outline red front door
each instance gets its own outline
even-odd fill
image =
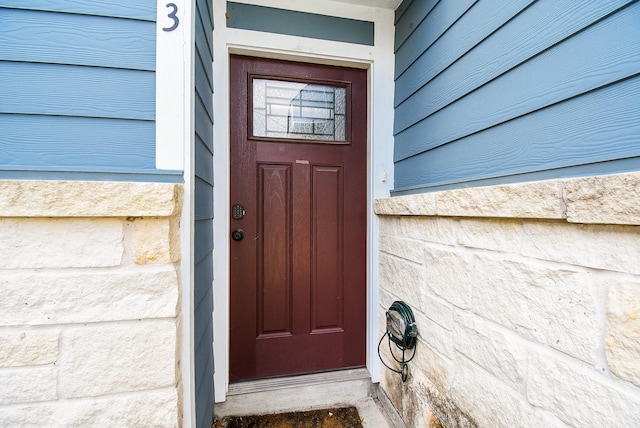
[[[230,276],[230,380],[234,381],[363,366],[365,362],[366,312],[366,231],[367,75],[365,70],[233,56],[230,65],[231,85],[230,117],[231,203]]]

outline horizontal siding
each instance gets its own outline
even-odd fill
[[[19,168],[3,167],[0,171],[0,179],[7,180],[23,180],[28,173],[28,179],[35,180],[57,180],[104,181],[139,182],[178,183],[184,183],[184,179],[181,171],[173,170],[161,170],[157,169],[142,173],[134,169],[130,170],[123,169],[116,171],[110,169],[102,171],[96,169],[89,171],[74,169],[63,171],[40,170],[33,167],[25,168]]]
[[[29,172],[58,172],[66,176],[76,170],[83,176],[93,171],[102,175],[112,171],[115,179],[124,170],[129,175],[137,172],[148,177],[160,171],[155,169],[155,28],[156,2],[147,0],[136,2],[94,0],[90,1],[25,1],[9,0],[0,4],[0,76],[0,125],[3,131],[0,135],[0,170],[24,171],[24,178],[30,178]]]
[[[198,202],[195,208],[195,220],[198,221],[202,220],[203,221],[209,220],[210,222],[213,218],[213,188],[211,184],[203,179],[199,176],[197,176],[195,182],[195,197]],[[212,248],[210,244],[205,248]]]
[[[207,428],[211,427],[213,416],[214,391],[212,379],[213,379],[213,343],[211,338],[213,337],[212,306],[212,296],[211,292],[201,300],[203,306],[196,308],[196,315],[194,319],[196,343],[194,352],[202,358],[196,358],[194,366],[196,375],[208,380],[204,382],[196,382],[195,388],[196,396],[196,426],[203,428]]]
[[[133,70],[112,69],[93,67],[86,67],[52,64],[41,64],[18,62],[0,62],[0,74],[4,82],[0,87],[0,113],[12,113],[94,117],[148,120],[155,120],[155,73]]]
[[[213,33],[212,29],[213,27],[212,2],[207,1],[205,2],[197,1],[196,8],[197,8],[196,19],[196,29],[197,39],[196,46],[201,53],[208,52],[207,56],[213,58]]]
[[[195,312],[194,319],[196,423],[197,428],[208,428],[212,425],[214,401],[214,386],[213,381],[214,369],[213,340],[213,205],[213,122],[214,118],[213,101],[213,19],[210,1],[197,0],[195,19],[195,154],[195,167],[194,190],[195,210],[194,216],[195,224],[194,239],[196,264],[194,274],[194,302]]]
[[[196,396],[208,405],[196,405],[196,421],[208,421],[205,423],[195,425],[202,428],[209,428],[208,423],[213,419],[214,387],[213,382],[202,382],[197,385]],[[213,352],[208,349],[212,347],[212,342],[206,340],[202,340],[199,348],[194,351],[209,357],[204,361],[196,361],[195,371],[204,377],[213,379]],[[211,337],[213,334],[213,324],[210,322],[206,331],[203,337]]]
[[[497,0],[487,0],[474,5],[396,79],[395,150],[396,191],[460,184],[490,178],[550,171],[549,178],[563,174],[562,169],[607,162],[639,156],[638,112],[629,94],[638,95],[640,66],[640,3],[631,1],[525,1],[505,2],[501,9]],[[451,14],[440,27],[445,27],[451,20]],[[418,44],[409,37],[406,43]],[[491,16],[491,8],[499,12]]]
[[[198,93],[196,98],[195,107],[195,128],[197,136],[200,137],[211,153],[213,150],[213,128],[212,130],[213,120],[210,111],[212,108],[212,104],[210,100],[203,100],[203,97],[211,97],[211,95],[202,94]],[[208,103],[209,107],[205,107]]]
[[[397,29],[394,42],[396,51],[401,46],[402,46],[407,39],[420,24],[429,13],[435,7],[439,0],[418,0],[420,1],[403,2],[396,11],[396,27]]]
[[[442,74],[412,94],[397,107],[396,133],[417,122],[415,115],[410,119],[405,119],[402,114],[419,105],[421,115],[425,117],[472,92],[483,85],[507,73],[520,65],[530,61],[549,48],[562,49],[575,57],[582,56],[593,51],[582,51],[583,45],[567,48],[560,43],[566,39],[573,43],[576,38],[589,37],[591,33],[577,37],[571,37],[617,9],[623,1],[615,5],[599,3],[597,8],[586,9],[582,7],[583,0],[564,1],[551,8],[543,8],[544,3],[538,2],[510,22],[450,67]],[[601,35],[605,33],[605,40],[598,43],[598,48],[607,43],[611,44],[614,39],[606,36],[610,26],[596,30]],[[570,55],[561,61],[570,63],[573,59]],[[546,71],[542,77],[553,74]]]
[[[195,235],[199,237],[194,243],[194,259],[197,263],[208,257],[210,257],[213,250],[213,229],[212,222],[209,218],[195,221]]]
[[[414,0],[405,0],[398,6],[395,12],[395,16],[394,23],[397,24],[402,18],[408,9],[414,2]]]
[[[559,44],[484,85],[452,103],[458,94],[453,88],[440,88],[437,84],[433,85],[438,91],[425,102],[416,97],[406,101],[396,109],[397,115],[395,126],[397,131],[403,130],[421,121],[420,125],[397,140],[396,160],[408,157],[534,111],[631,76],[640,70],[640,25],[636,25],[640,8],[639,3],[587,29],[578,37],[573,37]],[[414,134],[427,127],[431,134],[416,147],[412,145]],[[455,123],[455,129],[448,128],[443,132],[439,132],[439,125]],[[468,91],[473,85],[468,82],[469,86],[457,85]],[[617,41],[612,45],[611,40]]]
[[[194,344],[196,350],[201,349],[209,350],[212,346],[212,337],[207,334],[211,334],[211,330],[213,307],[213,297],[211,283],[207,284],[203,282],[197,287],[205,291],[201,296],[195,309],[194,326],[194,335],[195,339]],[[208,270],[209,265],[200,263],[197,265],[202,267],[203,274],[205,270]],[[202,275],[200,278],[202,282],[206,279],[212,279],[209,277]],[[208,355],[205,361],[209,359]]]
[[[468,177],[482,179],[568,167],[578,164],[587,164],[640,156],[640,77],[636,77],[582,96],[570,102],[562,103],[476,134],[452,144],[445,145],[397,163],[396,169],[414,173],[404,176],[403,186],[418,186],[425,183],[448,184],[464,180]]]
[[[112,17],[151,21],[155,23],[156,17],[156,0],[138,0],[134,1],[128,0],[3,0],[1,7],[68,13]]]
[[[196,136],[195,147],[195,168],[196,176],[209,186],[213,186],[213,155],[205,143],[201,140],[199,136]]]
[[[199,42],[195,53],[196,65],[196,90],[202,91],[202,88],[208,87],[209,89],[213,90],[212,73],[213,72],[212,53],[205,47],[201,47],[202,43],[206,43],[206,39],[201,30],[196,30],[196,38]]]
[[[213,90],[213,85],[210,81],[209,73],[213,70],[208,69],[197,52],[196,54],[195,69],[196,88],[196,93],[200,100],[199,102],[202,103],[202,108],[206,109],[207,115],[210,119],[213,118],[213,103],[211,102]]]
[[[456,1],[440,1],[433,9],[429,9],[423,6],[424,12],[429,12],[422,22],[413,29],[407,39],[402,45],[396,48],[396,76],[408,68],[414,61],[452,26],[477,0],[460,0]],[[413,20],[413,16],[410,9],[405,16]],[[428,5],[431,1],[424,2],[416,2],[413,4],[424,5]],[[415,24],[413,23],[408,27],[412,28]],[[404,27],[399,27],[399,31]]]
[[[7,167],[40,170],[44,168],[54,170],[115,170],[149,170],[154,168],[155,160],[155,122],[97,118],[48,116],[13,114],[0,114],[0,170]]]
[[[210,301],[213,305],[213,295],[208,294],[212,292],[213,272],[213,258],[208,257],[195,264],[194,273],[195,282],[194,291],[194,295],[195,309],[200,304],[207,301],[207,294],[211,299]],[[194,343],[198,343],[201,339],[202,334],[198,334]],[[197,326],[198,332],[202,333],[204,326]]]
[[[475,47],[528,6],[536,0],[514,0],[505,4],[504,0],[484,0],[477,3],[463,16],[441,37],[418,57],[409,69],[404,70],[396,79],[395,104],[396,106],[427,84]]]
[[[0,56],[3,60],[63,64],[86,65],[98,67],[111,67],[153,71],[155,67],[155,22],[141,22],[125,19],[114,19],[98,16],[73,15],[58,13],[22,10],[0,9],[0,19],[2,23],[0,34]]]

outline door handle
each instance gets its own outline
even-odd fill
[[[236,241],[241,241],[244,237],[244,231],[241,229],[237,229],[232,232],[232,239]]]

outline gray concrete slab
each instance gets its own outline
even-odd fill
[[[238,416],[276,413],[346,406],[356,406],[365,428],[405,428],[399,416],[394,412],[392,407],[382,405],[380,400],[386,400],[386,396],[378,397],[378,386],[371,383],[370,377],[366,369],[358,369],[320,374],[247,382],[232,385],[225,402],[215,404],[215,413],[217,420],[226,416]]]

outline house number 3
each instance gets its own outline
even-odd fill
[[[165,4],[168,9],[172,9],[172,11],[167,15],[168,17],[169,18],[173,20],[173,25],[169,27],[161,29],[164,30],[162,31],[169,32],[174,31],[178,27],[180,22],[178,17],[177,16],[178,8],[176,4],[172,3]]]

